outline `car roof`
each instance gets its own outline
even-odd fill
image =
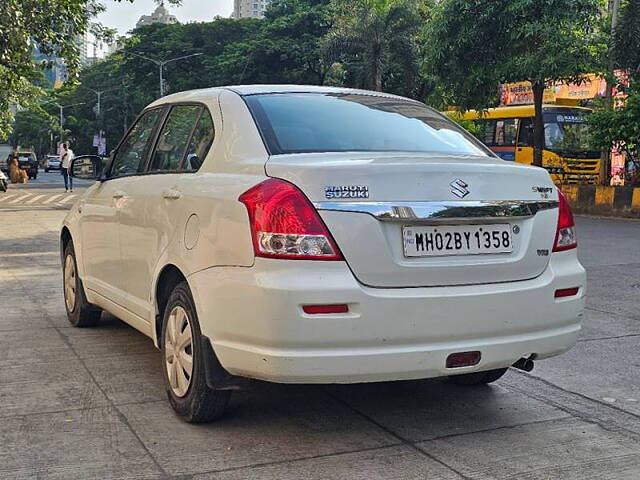
[[[195,101],[206,99],[218,94],[223,90],[231,91],[242,96],[247,96],[261,94],[304,93],[335,94],[344,94],[377,96],[391,98],[419,103],[415,100],[387,93],[365,90],[313,85],[257,85],[250,85],[226,86],[184,91],[169,95],[156,100],[149,107],[157,106],[168,103]]]

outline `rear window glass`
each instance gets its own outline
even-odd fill
[[[393,98],[369,95],[337,94],[302,94],[272,94],[254,95],[245,97],[271,153],[276,154],[315,152],[376,151],[439,152],[457,154],[467,154],[489,156],[488,151],[474,138],[437,112],[417,102],[405,101]]]

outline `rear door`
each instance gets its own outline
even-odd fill
[[[182,189],[182,179],[197,171],[208,150],[204,145],[212,140],[212,119],[205,106],[198,104],[172,105],[157,138],[154,150],[150,156],[145,174],[131,179],[128,190],[130,201],[122,213],[120,228],[123,240],[122,247],[123,263],[136,266],[127,277],[127,288],[129,295],[129,308],[138,315],[148,319],[153,308],[151,304],[153,280],[158,260],[172,242],[183,243],[179,233],[184,232],[189,215],[185,200],[190,194]]]

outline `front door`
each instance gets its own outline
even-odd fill
[[[122,304],[124,283],[119,264],[120,260],[120,241],[118,225],[118,207],[121,200],[119,197],[122,180],[116,180],[96,183],[79,203],[80,215],[79,221],[81,236],[82,259],[84,268],[83,279],[85,287],[106,297],[118,304]]]
[[[164,113],[164,109],[153,109],[142,114],[120,144],[115,153],[105,180],[96,185],[82,204],[81,228],[83,243],[83,260],[86,286],[104,296],[113,302],[122,306],[126,306],[127,288],[126,282],[127,274],[137,266],[124,263],[122,255],[121,217],[131,200],[129,185],[132,179],[141,172],[152,145],[157,126]]]

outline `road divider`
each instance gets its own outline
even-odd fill
[[[640,218],[640,187],[612,186],[576,185],[567,185],[560,188],[576,213],[592,214],[608,216],[613,216],[635,218]]]

